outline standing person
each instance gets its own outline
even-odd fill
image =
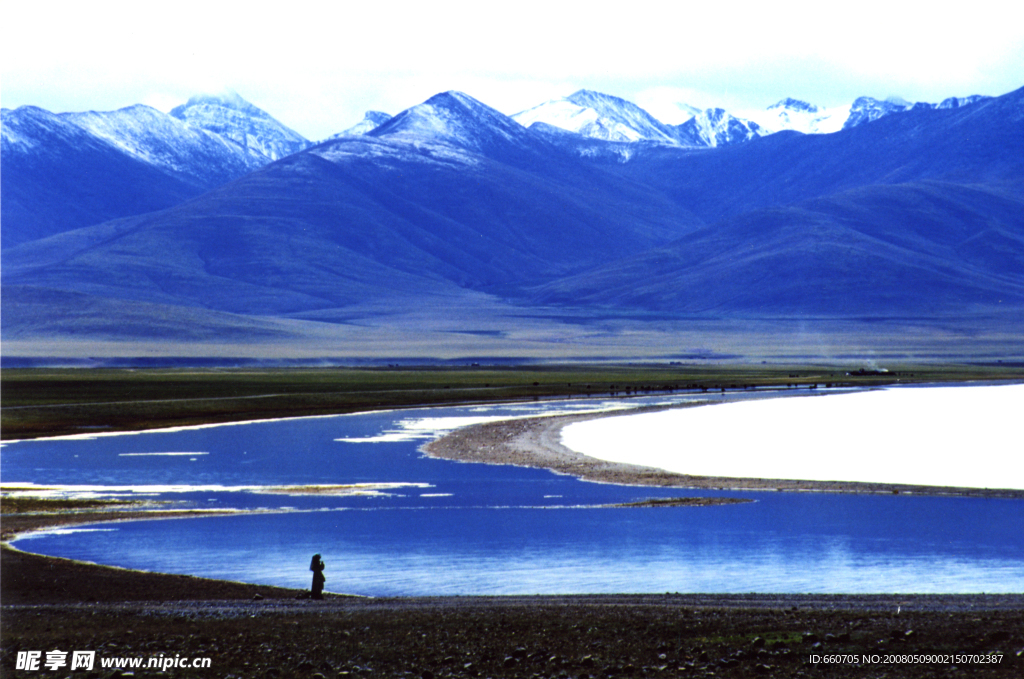
[[[310,569],[313,573],[311,594],[311,598],[316,599],[322,599],[322,593],[325,581],[325,577],[323,573],[325,566],[319,553],[313,556],[310,565]]]

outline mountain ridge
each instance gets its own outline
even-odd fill
[[[189,103],[175,109],[178,115],[166,114],[142,104],[111,111],[54,114],[34,106],[2,111],[2,190],[4,198],[0,208],[4,231],[4,247],[109,220],[167,208],[262,167],[282,153],[289,154],[310,144],[237,94],[226,98],[193,97]],[[217,117],[217,109],[230,110],[223,105],[231,105],[231,115]]]
[[[572,347],[672,341],[660,323],[693,319],[864,323],[873,318],[940,331],[956,322],[966,335],[982,332],[982,319],[999,317],[1005,338],[1024,330],[1024,107],[1024,88],[996,98],[945,107],[919,106],[831,134],[776,133],[738,144],[696,149],[650,141],[622,142],[585,138],[535,122],[529,128],[460,92],[443,92],[364,133],[327,140],[170,206],[5,247],[2,273],[4,289],[3,335],[24,341],[61,335],[71,346],[98,334],[116,342],[118,323],[99,318],[124,304],[131,308],[131,342],[145,337],[145,315],[153,313],[153,340],[180,342],[191,335],[216,338],[217,328],[264,343],[347,332],[354,323],[386,353],[388,333],[425,331],[430,338],[484,337],[489,347]],[[154,169],[55,114],[27,111],[4,139],[5,147],[31,149],[30,120],[52,123],[52,136],[135,168]],[[56,318],[67,313],[66,324],[45,321],[48,307]],[[69,315],[77,299],[86,309]]]

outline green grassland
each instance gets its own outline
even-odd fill
[[[5,369],[0,372],[0,438],[7,440],[59,435],[145,429],[231,421],[330,414],[417,406],[509,401],[561,397],[622,397],[689,390],[739,390],[759,388],[818,388],[827,386],[979,381],[1024,381],[1024,367],[915,365],[891,367],[888,372],[862,372],[860,366],[704,366],[664,365],[420,368],[212,369]]]

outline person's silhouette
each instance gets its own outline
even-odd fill
[[[322,599],[322,593],[325,581],[325,577],[323,573],[325,566],[320,554],[315,554],[311,559],[310,569],[313,573],[311,593],[311,598],[318,599]]]

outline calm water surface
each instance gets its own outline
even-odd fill
[[[20,549],[120,566],[307,588],[309,555],[319,551],[327,564],[327,590],[372,595],[647,592],[1024,592],[1024,502],[1015,500],[798,493],[685,491],[587,483],[541,470],[426,459],[416,448],[439,432],[473,420],[614,405],[591,401],[424,409],[300,419],[84,439],[16,442],[3,446],[3,481],[77,487],[79,492],[154,498],[183,507],[261,509],[265,513],[113,524],[40,534],[16,541]],[[755,502],[715,507],[610,508],[599,505],[676,495],[740,496]],[[262,486],[305,484],[370,484],[359,496],[269,495]],[[632,405],[668,400],[651,398],[631,401]]]

